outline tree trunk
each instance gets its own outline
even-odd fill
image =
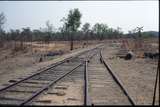
[[[70,50],[73,50],[73,34],[71,34],[70,37]]]
[[[70,50],[73,50],[73,40],[71,40],[70,43]]]
[[[88,48],[88,31],[86,35],[87,44],[86,44]]]

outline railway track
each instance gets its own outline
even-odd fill
[[[53,86],[48,90],[43,93],[45,94],[42,94],[31,102],[30,105],[83,105],[84,93],[83,95],[84,79],[84,65],[79,66],[74,72],[71,73],[67,76],[66,76],[59,81]]]
[[[89,97],[87,102],[89,102],[88,105],[123,105],[134,105],[134,103],[126,91],[123,86],[116,77],[113,73],[108,67],[103,58],[101,52],[96,55],[89,61],[87,70],[88,74],[88,94]]]
[[[0,105],[44,105],[48,104],[55,105],[70,105],[74,104],[81,105],[134,105],[134,103],[130,96],[128,94],[126,90],[121,83],[107,65],[103,58],[100,48],[96,48],[82,53],[74,57],[70,58],[68,58],[62,61],[52,65],[48,68],[43,70],[38,73],[34,74],[19,81],[17,81],[10,85],[4,88],[0,89]],[[70,94],[66,95],[66,99],[60,99],[59,101],[61,102],[56,102],[57,98],[58,97],[52,96],[52,103],[48,101],[46,96],[49,96],[50,94],[54,94],[57,89],[57,87],[60,87],[60,91],[62,89],[66,89],[67,84],[68,86],[69,84],[71,88],[67,89],[71,91],[74,91],[74,94]],[[43,96],[44,92],[48,93],[47,94]],[[70,96],[74,95],[74,99]],[[43,99],[43,101],[40,100],[39,97]],[[74,100],[76,103],[71,102]],[[77,88],[73,90],[76,86]]]
[[[55,64],[48,68],[30,76],[22,79],[22,80],[16,82],[4,88],[0,89],[0,104],[3,105],[27,105],[38,96],[46,90],[47,90],[57,82],[70,74],[80,67],[83,66],[86,59],[90,59],[97,51],[96,47],[95,49],[81,53],[81,54],[73,58],[66,59],[60,62]]]

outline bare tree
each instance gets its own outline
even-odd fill
[[[143,42],[142,44],[143,41],[142,40],[142,36],[141,32],[143,29],[143,27],[137,27],[136,29],[138,32],[138,48],[141,49],[142,47]]]

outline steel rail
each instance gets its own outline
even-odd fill
[[[82,65],[82,63],[80,64],[74,68],[70,71],[66,73],[60,77],[50,83],[46,86],[45,86],[41,89],[35,93],[30,97],[26,100],[19,105],[22,106],[28,103],[33,99],[43,92],[43,91],[47,90],[47,89],[58,81],[60,80],[69,74]]]
[[[38,91],[29,98],[20,104],[21,106],[25,105],[30,102],[30,101],[36,97],[44,91],[47,90],[47,89],[58,81],[66,76],[71,73],[76,69],[81,66],[84,62],[83,62],[77,66],[70,71],[59,78],[52,82],[48,85]],[[93,55],[89,56],[89,59],[95,55],[94,53]],[[88,86],[88,84],[85,85]],[[86,75],[85,73],[84,75]],[[85,60],[85,62],[86,62],[86,61]],[[86,69],[86,66],[85,67]],[[88,80],[88,79],[87,78],[87,80]],[[87,87],[87,89],[88,89],[88,88]],[[87,90],[87,92],[88,92],[88,91]],[[87,104],[88,104],[88,103],[87,102]]]
[[[47,71],[48,70],[61,64],[65,62],[67,59],[65,59],[59,62],[55,63],[56,64],[52,66],[41,71],[32,75],[25,78],[10,85],[1,89],[0,88],[0,93],[5,90],[18,84],[19,83],[20,83],[33,77],[42,73],[43,72]]]
[[[106,62],[105,62],[103,57],[102,54],[102,49],[100,52],[100,60],[105,66],[115,81],[119,86],[128,99],[129,101],[132,105],[133,107],[135,105],[134,101],[133,101],[124,87],[118,78],[109,67]]]
[[[48,70],[61,64],[68,60],[70,60],[79,56],[86,52],[93,51],[91,50],[98,49],[96,48],[98,47],[94,48],[90,50],[85,51],[81,53],[80,53],[74,57],[71,56],[71,57],[64,59],[61,61],[55,63],[52,65],[51,63],[50,67],[44,69],[44,70],[41,69],[37,70],[41,72],[36,73],[25,78],[14,83],[10,85],[0,89],[0,93],[5,90],[18,84],[19,83],[20,83],[31,78],[44,72]]]
[[[84,67],[85,65],[84,70],[84,106],[91,106],[92,105],[91,100],[89,94],[89,90],[88,85],[89,87],[88,73],[88,68],[87,70],[89,60],[94,56],[98,53],[97,52],[87,58],[84,63],[85,63]]]
[[[154,86],[154,90],[153,97],[152,106],[155,106],[156,95],[156,91],[158,83],[157,84],[158,80],[159,71],[160,61],[160,60],[158,60],[158,64],[157,69],[155,82]]]
[[[88,82],[88,72],[87,68],[88,64],[88,61],[85,61],[85,66],[84,70],[85,68],[84,73],[84,106],[90,106],[91,105],[91,101],[89,95]]]
[[[71,57],[64,59],[63,60],[50,65],[50,67],[46,66],[49,67],[41,71],[30,76],[25,78],[10,85],[1,89],[0,88],[0,93],[9,88],[15,86],[20,83],[24,82],[25,80],[29,80],[31,78],[44,72],[63,63],[68,60],[71,60],[75,58],[79,58],[77,57],[83,54],[84,53],[88,53],[86,52],[92,51],[98,48],[98,47],[91,49],[80,53],[77,55],[73,57]],[[46,86],[43,87],[36,92],[31,96],[25,100],[21,103],[19,104],[21,105],[25,105],[31,101],[33,99],[39,95],[45,90],[46,90],[51,86],[58,81],[72,72],[79,67],[84,63],[84,61],[77,66],[67,73],[66,73],[60,77],[58,79],[54,80]],[[91,57],[89,55],[89,59],[95,55],[96,54],[92,54]]]

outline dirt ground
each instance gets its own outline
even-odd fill
[[[35,72],[37,72],[37,70],[49,65],[50,64],[51,64],[55,61],[51,61],[54,60],[61,57],[61,56],[76,52],[76,51],[81,50],[82,50],[87,47],[86,45],[83,49],[83,43],[86,41],[78,42],[80,41],[75,41],[74,44],[74,50],[72,51],[69,50],[70,45],[69,42],[63,41],[57,41],[49,44],[43,44],[43,47],[40,43],[34,42],[33,45],[32,50],[31,47],[29,45],[31,43],[25,43],[28,44],[28,47],[29,48],[23,51],[19,51],[13,54],[14,43],[8,43],[5,47],[0,49],[0,88],[4,87],[1,85],[5,83],[7,84],[9,79],[15,79],[18,77],[24,77],[31,74]],[[45,54],[49,52],[53,52],[58,51],[60,50],[64,53],[62,55],[48,56],[43,57],[43,61],[41,62],[39,62],[40,56]],[[91,41],[88,46],[89,47],[96,43],[97,42]]]
[[[77,69],[72,73],[59,81],[54,85],[47,91],[44,94],[46,95],[41,95],[36,98],[30,105],[83,105],[84,98],[83,93],[84,95],[83,90],[84,83],[83,78],[84,78],[83,76],[84,70],[83,72],[84,67],[82,65],[82,67]],[[49,102],[44,103],[44,101],[45,101],[48,100]]]
[[[113,43],[109,45],[106,45],[105,49],[103,51],[103,56],[104,56],[107,63],[109,65],[113,72],[114,72],[124,85],[124,86],[128,91],[129,94],[135,103],[137,105],[150,105],[152,104],[155,80],[156,78],[156,74],[158,62],[159,61],[155,59],[143,58],[134,58],[130,60],[125,60],[122,58],[116,57],[116,53],[121,49],[118,44],[114,43]],[[156,104],[158,104],[159,100],[159,90],[157,87],[156,100]],[[157,43],[156,45],[158,45]],[[159,85],[159,82],[158,83]]]
[[[154,85],[157,66],[157,60],[155,60],[147,58],[134,58],[130,60],[125,60],[121,58],[116,57],[116,53],[120,50],[120,45],[119,43],[115,43],[114,40],[111,41],[107,40],[102,42],[106,43],[105,44],[105,47],[103,51],[103,56],[104,56],[107,63],[113,71],[118,77],[122,82],[128,91],[130,96],[131,96],[135,103],[139,105],[150,105],[152,104],[153,94]],[[2,88],[4,83],[8,84],[8,80],[13,79],[19,77],[24,77],[31,74],[35,72],[39,69],[43,67],[53,63],[52,59],[53,60],[60,57],[61,55],[50,57],[48,57],[44,58],[43,62],[39,62],[40,55],[46,53],[50,51],[57,51],[62,50],[64,53],[64,55],[70,53],[69,48],[69,43],[63,42],[55,42],[57,43],[52,43],[49,45],[39,45],[39,43],[33,43],[33,48],[31,52],[31,49],[21,52],[17,52],[16,55],[12,55],[12,52],[10,48],[2,49],[1,48],[0,57],[0,88]],[[158,45],[157,38],[156,40],[152,39],[154,40],[145,40],[146,43],[150,43],[156,47],[155,52],[157,49]],[[82,50],[83,44],[84,42],[79,43],[76,40],[75,44],[78,44],[74,47],[79,49],[72,51],[75,52],[78,50]],[[158,104],[159,98],[158,99],[159,93],[158,89],[157,88],[156,99],[156,104]],[[90,45],[97,44],[98,42],[93,41],[95,42],[90,42],[89,46]],[[74,90],[70,93],[74,92]]]

